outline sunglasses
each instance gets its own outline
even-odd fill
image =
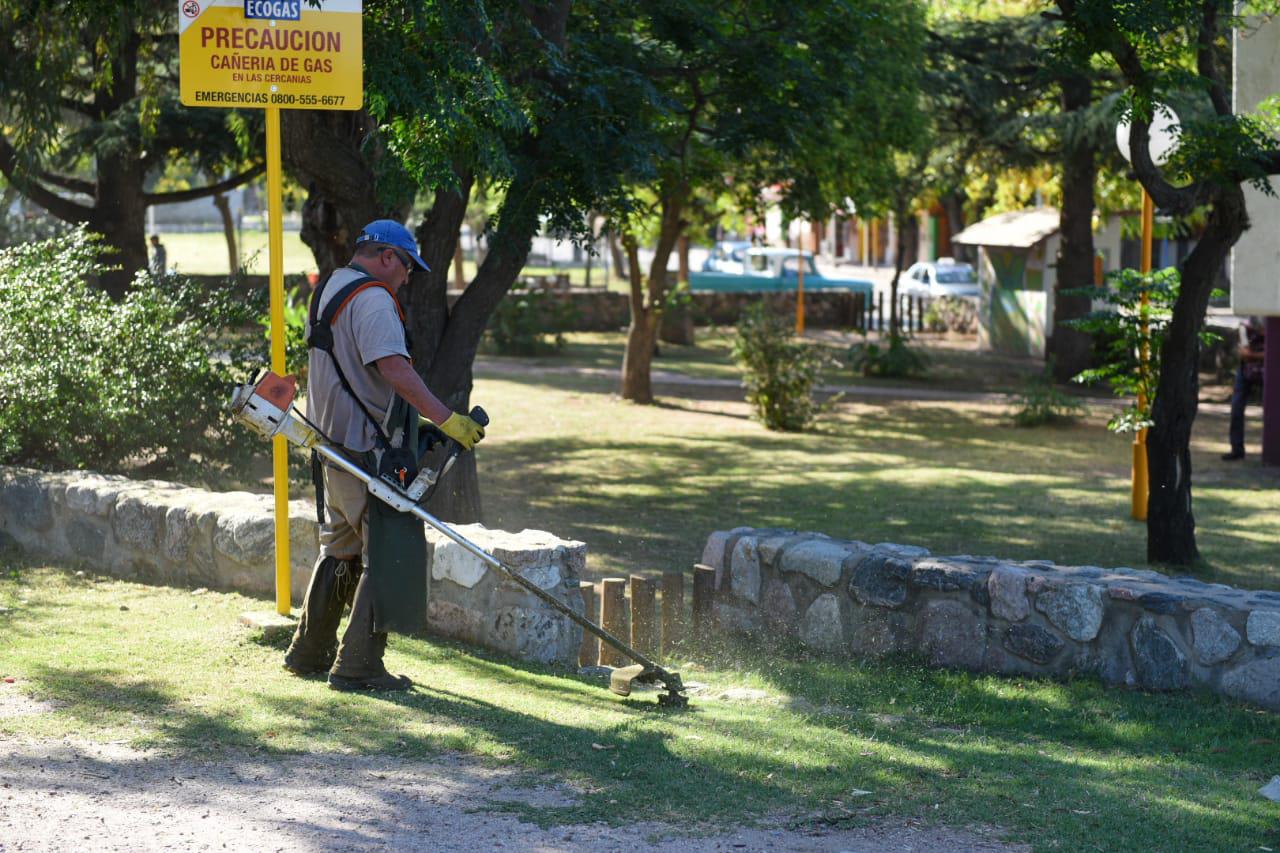
[[[405,269],[407,275],[411,276],[412,274],[414,265],[412,259],[396,249],[390,249]]]

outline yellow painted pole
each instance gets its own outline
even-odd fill
[[[1147,447],[1147,429],[1141,429],[1135,433],[1133,447],[1131,504],[1132,519],[1146,521],[1148,512],[1149,485]],[[1153,200],[1143,188],[1141,273],[1145,275],[1151,272],[1152,262]],[[1149,332],[1147,318],[1149,299],[1144,291],[1140,303],[1141,321],[1140,370],[1144,376],[1149,368],[1150,351],[1148,340]],[[1146,395],[1139,392],[1138,407],[1144,409],[1147,403]]]
[[[269,236],[269,276],[272,370],[283,377],[286,373],[284,318],[282,190],[280,126],[280,108],[266,107],[266,116],[268,224]],[[276,609],[280,615],[289,615],[291,611],[291,598],[287,440],[282,435],[273,438],[273,475],[275,506],[275,531]]]
[[[798,251],[796,313],[796,335],[803,335],[805,328],[804,299],[804,271],[803,238],[801,238],[801,247]]]

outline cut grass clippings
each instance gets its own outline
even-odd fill
[[[292,678],[280,668],[281,652],[235,624],[238,613],[266,605],[234,594],[205,594],[9,564],[0,583],[0,675],[16,679],[0,689],[44,702],[45,713],[0,717],[0,736],[126,741],[135,747],[213,758],[228,751],[360,753],[426,757],[450,749],[562,777],[581,793],[574,805],[526,810],[523,817],[544,824],[629,820],[634,815],[680,825],[747,822],[767,815],[792,814],[801,827],[848,826],[906,816],[952,826],[996,826],[1038,849],[1179,850],[1253,849],[1280,844],[1275,805],[1255,793],[1273,772],[1280,718],[1203,695],[1151,695],[1104,689],[1092,679],[1057,683],[946,672],[906,662],[830,661],[799,652],[689,646],[680,658],[686,679],[706,683],[687,712],[660,712],[649,695],[622,701],[594,682],[419,637],[392,639],[388,668],[410,674],[419,685],[411,694],[355,695],[333,693],[321,681]],[[753,701],[724,692],[742,686],[757,691]]]

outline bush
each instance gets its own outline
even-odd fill
[[[286,372],[299,378],[301,388],[305,383],[308,369],[310,352],[306,339],[306,326],[310,306],[311,290],[304,279],[286,290],[283,311],[284,320]],[[269,348],[271,333],[271,318],[269,309],[257,317],[257,321],[263,330]]]
[[[1021,427],[1033,427],[1050,424],[1071,422],[1084,416],[1088,411],[1082,402],[1059,389],[1054,383],[1051,362],[1042,374],[1029,378],[1015,398],[1014,424]]]
[[[489,320],[485,333],[495,352],[506,355],[534,355],[561,351],[565,342],[564,332],[572,327],[577,315],[577,309],[567,300],[558,299],[546,290],[528,288],[524,283],[517,281],[496,307]]]
[[[902,378],[922,375],[928,370],[929,360],[925,354],[908,346],[904,337],[900,335],[891,335],[887,346],[868,342],[855,344],[849,349],[848,357],[851,367],[865,376],[876,376],[892,378]]]
[[[962,334],[971,334],[976,332],[978,327],[978,299],[974,297],[944,296],[930,299],[924,313],[923,320],[926,329],[933,332],[954,332]]]
[[[823,407],[813,400],[813,390],[820,380],[821,369],[825,360],[815,347],[794,340],[790,320],[786,317],[767,311],[764,303],[758,303],[746,309],[740,319],[733,345],[733,357],[743,369],[748,403],[754,408],[756,417],[770,430],[800,431],[810,424]]]
[[[227,289],[210,294],[176,275],[155,279],[140,273],[129,296],[117,303],[88,282],[103,271],[98,238],[78,229],[53,239],[0,251],[0,461],[46,469],[87,468],[123,473],[144,463],[150,470],[197,475],[208,482],[263,451],[264,444],[230,419],[227,407],[230,385],[266,357],[261,341],[250,335],[239,345],[223,331],[251,325],[261,305]]]

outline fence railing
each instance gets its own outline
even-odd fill
[[[861,332],[875,331],[888,332],[892,301],[886,293],[882,291],[873,294],[870,298],[865,293],[856,293],[854,299],[852,325]],[[919,295],[899,294],[899,327],[902,332],[908,334],[925,330],[924,316],[933,298]]]

